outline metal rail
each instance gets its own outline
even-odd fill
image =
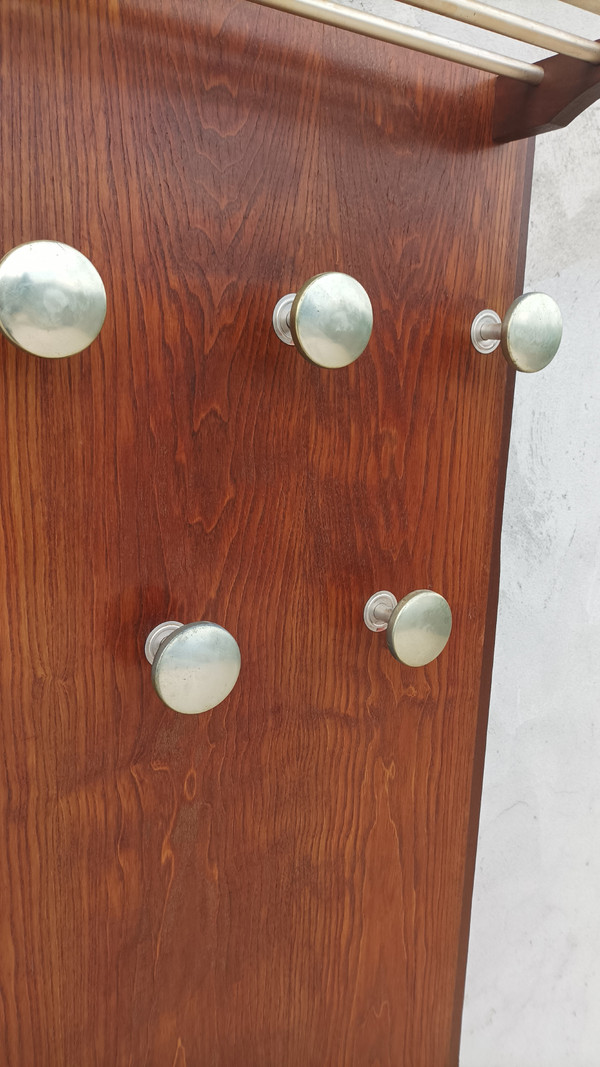
[[[391,20],[336,3],[335,0],[253,0],[253,2],[340,28],[456,62],[495,74],[502,75],[534,85],[539,84],[543,77],[543,68],[523,61],[514,59],[483,49],[450,41],[438,35],[403,25]]]
[[[489,5],[478,0],[403,0],[406,4],[485,29],[543,48],[594,64],[600,63],[600,45],[596,42]],[[587,0],[596,4],[596,10],[600,9],[600,0]]]
[[[562,0],[564,2],[600,15],[600,0]]]

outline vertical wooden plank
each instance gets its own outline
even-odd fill
[[[507,368],[470,350],[468,325],[480,306],[506,306],[514,295],[526,162],[525,146],[491,147],[492,79],[241,3],[110,4],[26,5],[7,0],[0,8],[3,39],[1,153],[11,194],[0,206],[3,248],[41,236],[77,245],[97,265],[108,289],[109,313],[100,340],[89,352],[64,362],[34,360],[1,342],[0,376],[7,453],[0,467],[0,564],[5,577],[0,600],[0,831],[3,839],[1,956],[2,1058],[8,1064],[286,1064],[427,1065],[452,1061],[455,994],[464,977],[464,900],[471,890],[469,839],[492,560],[498,532],[497,490],[504,477]],[[269,320],[277,298],[323,268],[353,273],[371,293],[376,323],[370,348],[353,367],[331,374],[308,365],[274,337]],[[243,674],[229,701],[197,721],[170,713],[152,691],[142,643],[155,622],[209,618],[231,629],[242,647]],[[421,671],[403,669],[362,625],[362,604],[376,588],[408,589],[431,585],[449,598],[456,622],[445,656]]]

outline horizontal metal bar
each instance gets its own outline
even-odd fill
[[[535,85],[543,79],[543,69],[538,66],[465,44],[456,43],[434,34],[414,28],[404,26],[394,21],[339,4],[332,0],[253,0],[253,2],[391,43],[429,54],[499,75],[503,75]]]
[[[562,1],[573,6],[581,8],[600,15],[600,0],[564,0]]]
[[[406,4],[485,29],[555,52],[563,54],[591,63],[600,63],[600,45],[596,42],[489,5],[478,0],[403,0]]]

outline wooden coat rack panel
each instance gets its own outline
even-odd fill
[[[108,316],[99,340],[85,354],[64,360],[37,360],[0,339],[0,374],[5,447],[0,468],[2,591],[0,603],[1,1062],[9,1067],[143,1067],[368,1067],[441,1067],[457,1061],[497,598],[500,525],[514,378],[500,355],[478,356],[469,343],[469,323],[483,306],[505,310],[522,287],[532,157],[528,144],[493,145],[494,78],[240,2],[74,0],[58,5],[5,0],[0,9],[3,57],[0,150],[4,171],[0,221],[3,249],[41,237],[69,242],[90,257],[107,285]],[[353,366],[331,373],[309,365],[276,338],[270,320],[277,298],[327,268],[355,275],[370,294],[376,322],[369,348]],[[143,642],[154,624],[169,619],[217,621],[235,635],[243,656],[239,683],[224,704],[200,717],[179,716],[160,703],[151,686]],[[363,603],[378,588],[404,593],[423,586],[439,590],[453,606],[454,630],[444,654],[426,669],[403,668],[362,622]]]

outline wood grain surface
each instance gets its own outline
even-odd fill
[[[503,312],[520,288],[519,236],[527,187],[527,146],[492,144],[493,78],[239,1],[75,0],[59,4],[2,0],[1,219],[2,248],[37,238],[60,239],[88,254],[106,282],[109,311],[99,342],[71,360],[40,360],[0,343],[0,396],[5,445],[0,463],[0,1061],[8,1067],[440,1067],[456,1063],[493,632],[497,550],[512,378],[500,355],[481,357],[469,346],[469,322],[483,306]],[[355,365],[332,373],[311,366],[274,336],[270,317],[277,298],[327,268],[358,277],[372,298],[375,320],[372,342]],[[142,646],[151,627],[167,618],[215,620],[233,633],[242,649],[241,679],[225,703],[198,719],[172,713],[155,696]],[[444,654],[426,669],[405,669],[361,622],[364,602],[378,588],[404,593],[424,586],[443,592],[454,610],[454,633]]]
[[[544,78],[538,86],[533,87],[506,77],[499,77],[496,82],[496,96],[494,112],[493,133],[494,140],[501,143],[563,128],[600,98],[600,66],[561,55],[554,55],[536,64],[544,69]]]

